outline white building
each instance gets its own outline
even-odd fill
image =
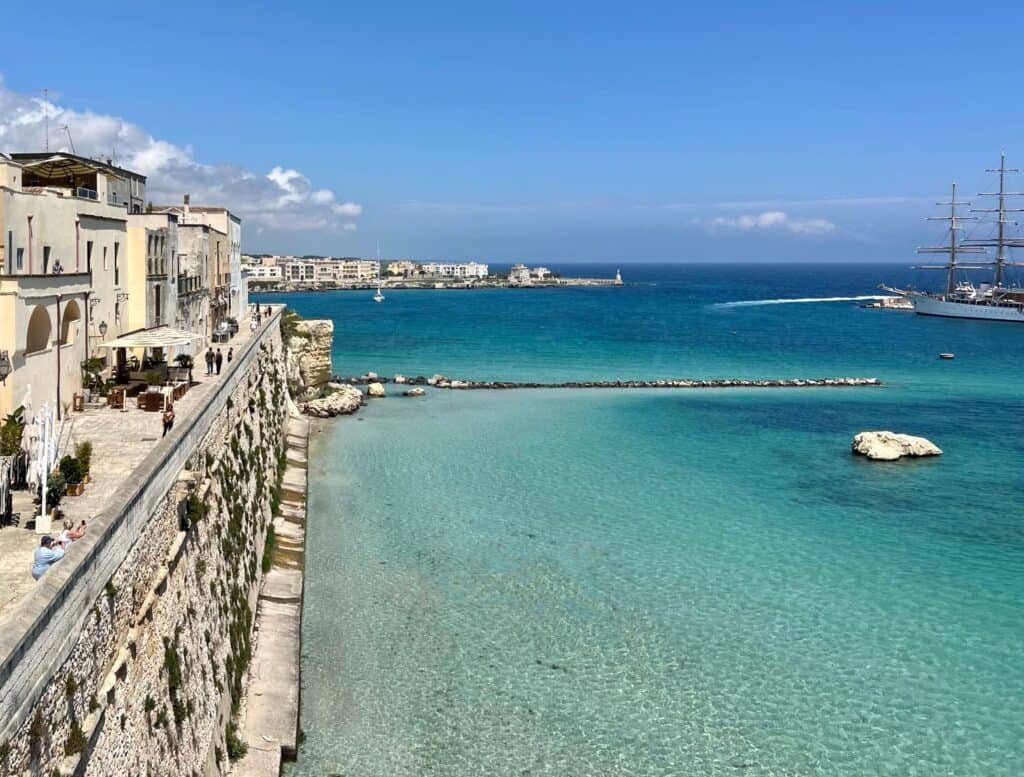
[[[480,279],[486,278],[488,274],[488,265],[476,262],[458,263],[446,263],[428,262],[421,266],[422,273],[426,275],[445,278]]]

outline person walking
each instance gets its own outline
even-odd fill
[[[259,323],[257,318],[250,318],[250,332],[255,333],[258,327]]]
[[[227,362],[229,365],[232,361],[233,357],[233,347],[231,347],[228,352],[227,355]]]
[[[223,354],[220,348],[217,348],[215,356],[216,374],[220,376],[223,360]]]
[[[175,419],[175,413],[172,406],[169,404],[162,417],[163,423],[163,436],[165,437],[169,431],[173,428],[173,424]]]
[[[207,351],[205,355],[206,369],[206,375],[208,376],[213,374],[214,362],[214,352],[211,346]]]

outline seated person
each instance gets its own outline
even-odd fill
[[[35,580],[40,579],[45,572],[49,569],[51,565],[63,558],[64,552],[63,548],[55,544],[52,537],[46,535],[41,538],[40,545],[35,551],[31,573]]]
[[[65,548],[73,542],[83,537],[87,528],[84,519],[78,528],[74,528],[72,520],[64,520],[63,525],[63,530],[60,534],[57,541]]]

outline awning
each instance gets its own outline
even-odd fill
[[[109,348],[164,348],[189,344],[195,340],[201,340],[205,337],[191,332],[175,329],[165,326],[161,326],[126,334],[113,340],[98,344],[102,347]]]

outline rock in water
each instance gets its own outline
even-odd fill
[[[885,431],[871,431],[857,434],[852,440],[852,451],[874,460],[887,461],[893,461],[905,456],[914,457],[942,455],[942,450],[925,438]]]
[[[374,398],[382,398],[386,396],[384,386],[378,382],[371,382],[367,388],[367,396]]]
[[[421,387],[417,386],[406,390],[404,393],[405,396],[410,397],[422,396],[425,394],[425,390]]]
[[[407,379],[404,375],[396,374],[393,378],[394,383],[399,384],[403,384],[407,383]]]
[[[362,393],[357,389],[350,386],[335,384],[332,392],[326,396],[304,403],[301,407],[303,413],[314,417],[325,418],[354,413],[361,405],[363,400]]]

